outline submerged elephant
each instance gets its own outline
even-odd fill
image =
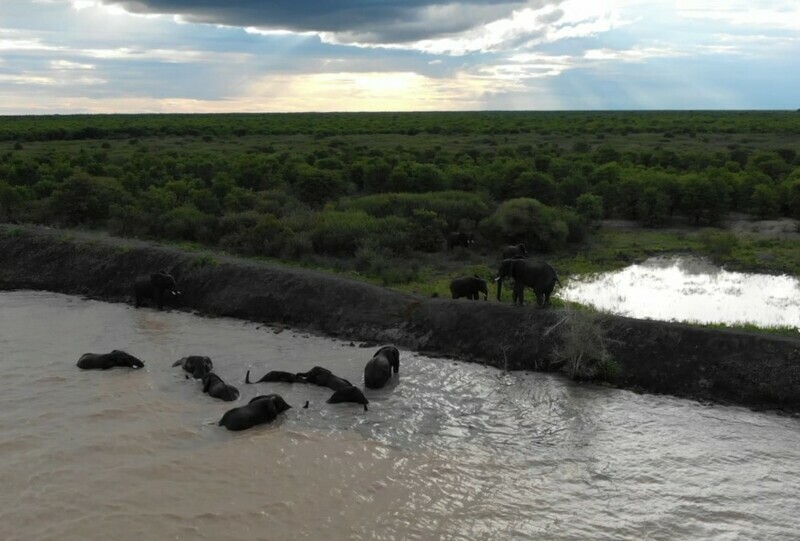
[[[77,363],[77,366],[82,369],[100,369],[105,370],[114,367],[119,367],[140,368],[144,367],[144,363],[135,357],[123,351],[114,349],[109,353],[102,354],[88,353],[83,354]]]
[[[193,379],[201,379],[213,370],[213,364],[210,358],[206,356],[190,355],[192,356],[183,357],[171,365],[174,367],[181,365],[184,371],[192,375]]]
[[[479,300],[479,293],[483,293],[485,301],[488,297],[488,288],[487,281],[476,276],[461,277],[452,280],[450,284],[450,289],[453,300],[463,297],[470,299]]]
[[[369,402],[360,389],[352,385],[335,391],[327,401],[327,403],[337,403],[350,402],[364,405],[364,411],[369,411],[367,406]]]
[[[474,233],[453,232],[448,235],[447,240],[447,247],[448,251],[452,250],[454,247],[459,246],[466,248],[472,246],[475,242],[475,238]]]
[[[136,278],[134,283],[135,307],[139,307],[144,299],[153,299],[160,311],[163,307],[165,295],[176,296],[180,294],[174,277],[165,271],[160,272],[147,275],[141,275]]]
[[[507,259],[502,262],[496,279],[497,285],[497,299],[500,299],[503,278],[512,278],[514,282],[514,288],[512,298],[512,303],[523,305],[525,287],[531,287],[535,292],[537,306],[546,307],[550,305],[550,297],[556,283],[560,284],[556,271],[545,261],[531,261],[524,259]]]
[[[376,389],[384,387],[391,377],[392,373],[399,373],[399,352],[397,348],[393,346],[384,346],[378,350],[370,361],[367,362],[364,372],[364,383],[367,388]]]
[[[226,401],[233,401],[238,399],[239,395],[239,390],[232,385],[226,383],[216,374],[211,372],[203,376],[203,392],[206,393],[215,398]]]
[[[293,373],[282,371],[271,371],[255,382],[250,382],[250,370],[248,370],[246,374],[245,384],[268,382],[304,383],[308,383],[305,379]]]
[[[528,253],[523,243],[519,243],[521,244],[507,246],[507,247],[503,249],[502,256],[502,260],[511,259],[523,259],[528,257]]]
[[[219,426],[225,426],[228,430],[235,431],[245,430],[254,426],[271,422],[275,420],[279,414],[284,412],[292,407],[279,395],[273,394],[254,397],[247,405],[231,409],[225,413],[218,423]]]
[[[305,373],[297,373],[296,376],[298,378],[297,382],[302,383],[308,383],[330,388],[335,391],[353,386],[348,380],[334,375],[331,371],[322,367],[316,366]]]

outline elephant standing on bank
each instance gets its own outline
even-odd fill
[[[462,277],[451,280],[450,289],[453,299],[464,297],[475,300],[479,300],[479,293],[483,293],[485,301],[488,297],[488,288],[487,281],[475,275],[470,277]]]
[[[539,307],[546,307],[550,305],[550,297],[556,283],[561,284],[556,272],[549,263],[542,261],[531,261],[524,259],[507,259],[502,262],[496,279],[497,285],[497,299],[500,299],[503,278],[512,278],[514,282],[514,288],[512,298],[512,303],[522,305],[524,298],[524,288],[529,287],[534,290],[536,297],[536,302]]]
[[[134,283],[135,307],[139,307],[144,299],[154,299],[159,310],[162,310],[165,294],[172,296],[176,296],[180,294],[174,277],[165,271],[160,272],[147,275],[141,275],[136,278]]]
[[[377,351],[371,360],[367,362],[364,372],[364,382],[366,387],[372,389],[378,389],[384,387],[391,377],[392,373],[399,373],[399,350],[393,346],[384,346]]]
[[[528,253],[523,243],[519,243],[521,244],[507,246],[507,247],[503,249],[502,256],[502,260],[511,259],[523,259],[528,257]]]
[[[466,248],[472,246],[475,242],[475,237],[474,233],[453,232],[448,235],[447,240],[447,247],[448,251],[452,250],[454,247],[459,246]]]

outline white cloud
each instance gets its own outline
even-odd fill
[[[54,60],[50,62],[51,69],[62,70],[92,70],[96,69],[96,66],[92,64],[79,63],[65,60]]]

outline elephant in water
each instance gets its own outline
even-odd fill
[[[502,260],[511,259],[523,259],[528,257],[528,253],[524,245],[521,243],[517,245],[510,245],[503,249],[502,256]]]
[[[228,430],[235,431],[244,430],[260,424],[270,423],[276,419],[279,414],[284,412],[292,407],[279,395],[273,394],[254,397],[247,405],[231,409],[225,413],[218,423],[219,426],[225,426]]]
[[[488,297],[488,288],[487,281],[475,275],[470,277],[462,277],[451,280],[450,289],[453,300],[463,297],[470,299],[478,300],[481,292],[484,296],[485,301]]]
[[[206,356],[191,355],[191,356],[184,357],[173,363],[172,367],[182,366],[183,370],[188,373],[191,374],[194,379],[201,379],[206,375],[212,372],[213,368],[213,364],[210,358]]]
[[[393,346],[384,346],[377,351],[373,357],[367,362],[364,372],[364,382],[366,387],[372,389],[376,389],[384,387],[391,377],[392,373],[399,373],[399,350]]]
[[[139,307],[144,299],[153,299],[160,311],[163,307],[165,295],[174,296],[180,295],[174,277],[165,271],[161,271],[157,273],[137,276],[134,282],[135,307]]]
[[[328,400],[327,403],[338,403],[349,402],[362,404],[364,408],[364,411],[369,411],[367,406],[369,402],[361,390],[356,387],[351,385],[351,386],[340,389],[334,392]]]
[[[316,366],[305,373],[297,373],[298,382],[308,383],[330,388],[335,391],[354,386],[348,380],[334,375],[331,371],[322,367]]]
[[[537,306],[542,307],[550,306],[550,297],[556,283],[560,284],[556,271],[545,261],[531,261],[523,259],[507,259],[502,262],[496,279],[497,285],[497,299],[500,299],[503,278],[511,277],[514,281],[514,288],[512,298],[512,303],[523,305],[525,287],[531,287],[535,291]]]
[[[250,382],[250,370],[248,370],[246,374],[245,384],[268,382],[304,383],[308,383],[303,377],[289,372],[281,371],[271,371],[266,374],[260,379],[255,382]]]
[[[115,349],[109,353],[102,354],[88,353],[83,354],[77,363],[77,366],[82,369],[100,369],[105,370],[114,367],[119,367],[140,368],[144,367],[144,363],[135,357],[123,351]]]
[[[225,401],[233,401],[238,399],[240,393],[237,388],[224,382],[217,374],[211,372],[203,376],[203,392],[208,394],[213,397]]]

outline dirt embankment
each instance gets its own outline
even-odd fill
[[[117,239],[48,229],[0,226],[0,289],[35,289],[82,295],[113,302],[131,302],[133,280],[137,275],[165,268],[175,276],[182,291],[181,307],[212,316],[226,316],[273,324],[285,324],[351,340],[391,343],[423,352],[469,360],[508,369],[556,370],[552,352],[562,344],[565,312],[558,310],[540,310],[494,302],[423,298],[337,276],[261,262],[189,252],[126,239]],[[613,382],[619,386],[700,399],[800,412],[800,340],[759,334],[706,329],[684,325],[606,316],[600,319],[612,356],[620,369]]]

